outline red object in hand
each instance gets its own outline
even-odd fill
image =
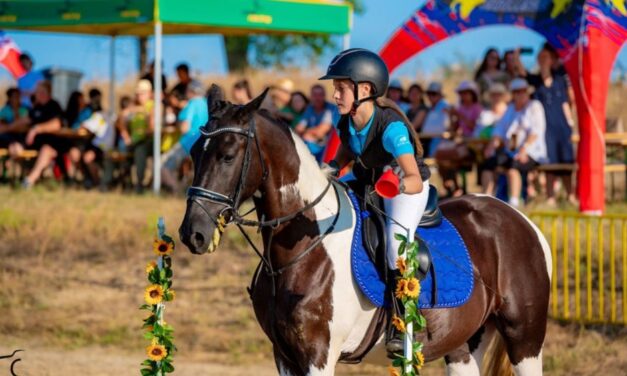
[[[390,199],[396,196],[400,193],[400,181],[399,177],[395,174],[393,169],[389,169],[384,172],[375,184],[375,190],[381,197],[385,198]]]

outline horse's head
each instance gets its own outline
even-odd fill
[[[214,84],[209,91],[208,104],[211,117],[207,125],[201,128],[202,135],[192,148],[191,153],[195,172],[192,186],[188,191],[187,207],[184,219],[179,230],[180,239],[193,253],[200,254],[214,251],[218,244],[225,225],[233,216],[242,202],[252,196],[266,177],[267,171],[256,130],[256,113],[265,97],[267,90],[245,106],[237,106],[223,100],[223,92]]]

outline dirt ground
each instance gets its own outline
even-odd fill
[[[179,198],[158,198],[44,189],[31,192],[14,192],[0,187],[0,273],[0,357],[18,349],[26,350],[14,357],[23,359],[14,366],[17,375],[138,375],[146,344],[140,326],[145,313],[137,309],[142,302],[143,290],[146,284],[144,265],[153,258],[151,247],[157,217],[164,214],[169,234],[176,235],[184,209],[184,201]],[[226,238],[218,251],[213,255],[193,256],[183,247],[178,247],[173,257],[174,287],[177,291],[177,299],[166,307],[166,319],[175,329],[175,342],[180,350],[175,355],[176,375],[275,375],[269,343],[258,327],[245,289],[256,265],[256,259],[235,232],[227,232]],[[545,375],[593,375],[601,372],[606,376],[627,375],[627,329],[605,327],[587,328],[550,322],[544,355]],[[386,375],[385,368],[369,366],[342,366],[337,370],[340,375]],[[443,375],[442,361],[426,367],[424,375]],[[0,375],[9,374],[10,359],[0,359]]]

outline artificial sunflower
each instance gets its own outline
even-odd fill
[[[415,352],[414,354],[415,362],[414,367],[416,371],[417,372],[421,370],[425,363],[425,361],[424,354],[421,352]]]
[[[148,263],[145,270],[146,270],[147,275],[148,274],[154,270],[157,266],[156,262],[152,261],[153,262]]]
[[[403,320],[403,319],[396,315],[395,314],[392,318],[392,323],[397,330],[404,333],[406,330],[405,323]]]
[[[172,242],[164,241],[166,240],[155,239],[153,245],[153,249],[154,253],[160,256],[163,256],[168,255],[173,251],[174,247],[174,243]]]
[[[409,278],[408,280],[407,278],[404,288],[404,293],[407,297],[416,299],[420,293],[420,285],[419,281],[415,278]]]
[[[407,281],[406,279],[399,279],[397,282],[397,284],[395,294],[396,298],[399,299],[403,298],[405,295],[405,293]]]
[[[146,348],[146,350],[148,358],[154,361],[160,361],[166,357],[167,356],[167,352],[166,348],[162,345],[156,343],[152,343],[151,345]]]
[[[169,289],[168,292],[169,297],[168,301],[172,301],[174,300],[176,295],[175,290],[171,289]]]
[[[164,294],[163,288],[159,285],[154,284],[149,286],[145,289],[145,293],[144,297],[147,304],[151,305],[155,305],[160,303],[163,300]]]
[[[401,257],[399,257],[396,262],[396,265],[401,275],[404,275],[407,269],[405,258]]]
[[[400,376],[400,375],[399,371],[395,368],[391,366],[388,367],[389,375],[392,376]]]

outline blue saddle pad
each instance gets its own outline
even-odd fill
[[[442,225],[432,228],[419,228],[417,232],[419,237],[427,244],[431,252],[436,275],[437,297],[436,304],[432,306],[432,279],[431,272],[421,283],[421,292],[419,298],[419,307],[423,309],[438,308],[449,308],[462,305],[469,299],[474,287],[474,281],[473,266],[467,249],[459,233],[452,223],[443,217]],[[364,247],[362,240],[362,215],[367,216],[368,212],[361,212],[358,201],[352,192],[349,192],[350,199],[356,211],[356,225],[351,248],[351,265],[353,276],[364,295],[377,307],[383,307],[386,303],[386,285],[383,277],[378,271]]]

